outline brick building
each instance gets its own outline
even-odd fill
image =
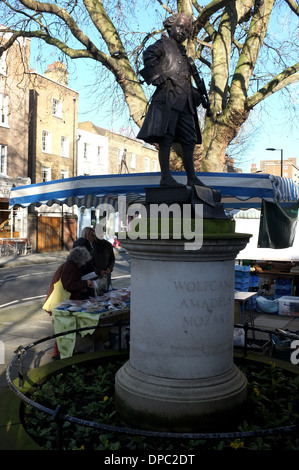
[[[26,228],[24,219],[18,217],[17,211],[9,211],[8,208],[10,187],[31,183],[28,177],[28,140],[29,100],[27,91],[29,82],[28,74],[29,70],[30,48],[30,40],[25,38],[19,38],[8,51],[3,52],[0,58],[0,238],[8,238],[12,236],[20,236],[22,231],[25,232]],[[0,36],[0,43],[5,42],[9,39],[10,35],[9,33]],[[13,225],[19,220],[21,220],[17,228]]]
[[[63,63],[55,62],[49,66],[44,75],[39,74],[33,71],[30,74],[29,97],[29,107],[30,111],[29,120],[28,174],[31,179],[32,183],[36,183],[76,176],[76,141],[78,118],[78,107],[79,93],[68,87],[68,73]]]

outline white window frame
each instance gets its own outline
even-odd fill
[[[158,164],[157,160],[155,159],[153,159],[153,172],[157,172]]]
[[[0,126],[7,127],[8,127],[8,123],[9,107],[9,96],[2,93],[0,93]]]
[[[99,165],[102,165],[103,163],[103,150],[104,150],[102,146],[97,146],[97,161]]]
[[[131,153],[130,166],[130,168],[135,169],[136,169],[136,155],[135,153]]]
[[[52,181],[51,180],[51,168],[49,167],[43,166],[42,169],[42,182]]]
[[[117,162],[120,167],[121,163],[124,151],[123,149],[119,149],[118,147],[117,151],[118,153]]]
[[[52,115],[59,118],[62,118],[62,101],[57,99],[53,97],[52,100]]]
[[[7,175],[7,145],[1,144],[0,145],[0,170],[1,174]]]
[[[45,131],[47,130],[42,130],[42,152],[47,153],[51,153],[51,132]]]
[[[69,158],[69,138],[64,136],[61,136],[61,154],[60,152],[61,157]]]
[[[144,157],[144,170],[145,172],[149,172],[150,170],[150,161],[149,157]]]
[[[69,171],[67,170],[61,169],[61,179],[65,179],[69,177]]]

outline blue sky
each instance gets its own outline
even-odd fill
[[[236,165],[244,172],[250,172],[251,163],[256,163],[258,169],[260,160],[280,159],[280,151],[270,152],[265,149],[269,147],[279,149],[283,149],[284,159],[298,157],[299,140],[298,121],[291,120],[289,111],[282,96],[281,91],[266,99],[262,105],[257,105],[252,115],[252,120],[255,131],[248,146],[244,150],[241,162],[236,158]],[[113,113],[112,104],[108,100],[104,107],[98,100],[94,83],[94,61],[88,60],[76,60],[68,63],[69,77],[69,86],[80,93],[79,100],[79,122],[89,120],[98,126],[119,132],[122,127],[128,128],[129,114],[126,108],[122,111],[120,117],[117,112]],[[149,21],[156,25],[157,20],[154,12],[152,17],[142,18],[139,27],[144,31],[149,29]],[[46,63],[52,63],[59,58],[59,52],[54,48],[47,48],[47,54]],[[35,59],[33,54],[32,67],[40,73],[45,72],[45,63],[44,59],[40,61]],[[290,87],[292,97],[298,109],[298,94],[299,89],[298,84]],[[132,127],[136,129],[135,125],[131,122]],[[297,163],[299,166],[299,157]]]
[[[256,130],[247,149],[246,148],[241,162],[237,161],[237,165],[244,172],[250,172],[251,163],[256,163],[258,169],[260,160],[270,160],[275,159],[280,160],[280,151],[267,152],[266,148],[270,148],[283,149],[284,159],[291,158],[298,158],[297,164],[299,165],[299,156],[298,152],[299,146],[299,126],[293,121],[290,122],[290,115],[287,107],[285,108],[281,92],[279,92],[266,99],[262,106],[267,108],[260,112],[261,105],[258,105],[253,115],[253,120]],[[122,126],[127,127],[129,116],[127,112],[123,113],[121,117],[113,117],[110,107],[108,112],[104,109],[100,110],[95,108],[94,96],[90,96],[91,89],[85,86],[86,82],[92,85],[93,79],[90,75],[87,77],[85,64],[80,72],[81,66],[77,66],[79,78],[70,84],[75,90],[80,92],[79,105],[79,121],[84,121],[89,120],[98,126],[114,130],[118,132]],[[295,86],[293,86],[293,95],[295,95]],[[297,94],[297,104],[298,102],[298,92]]]

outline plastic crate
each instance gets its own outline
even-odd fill
[[[249,278],[250,276],[250,266],[245,266],[235,265],[235,276],[238,277],[244,277]]]
[[[290,361],[290,357],[291,355],[294,350],[291,346],[291,340],[289,339],[282,338],[281,336],[277,335],[271,334],[271,352],[272,356],[276,358],[281,360]]]
[[[278,311],[279,315],[299,316],[299,297],[289,296],[283,296],[279,298],[278,299]]]
[[[291,296],[292,292],[292,280],[290,279],[282,279],[278,278],[275,282],[275,298],[279,298],[283,296]]]
[[[248,292],[249,290],[249,282],[235,282],[235,290],[237,291]]]

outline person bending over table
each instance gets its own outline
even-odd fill
[[[88,287],[93,287],[93,281],[87,280],[81,280],[81,267],[91,259],[91,255],[85,247],[79,247],[79,246],[72,249],[64,263],[58,267],[52,279],[46,298],[46,301],[52,292],[54,284],[60,279],[65,290],[71,293],[70,298],[72,300],[80,300],[82,293],[87,292]],[[52,352],[52,358],[59,358],[59,353],[56,340]],[[51,315],[53,313],[47,312]]]

